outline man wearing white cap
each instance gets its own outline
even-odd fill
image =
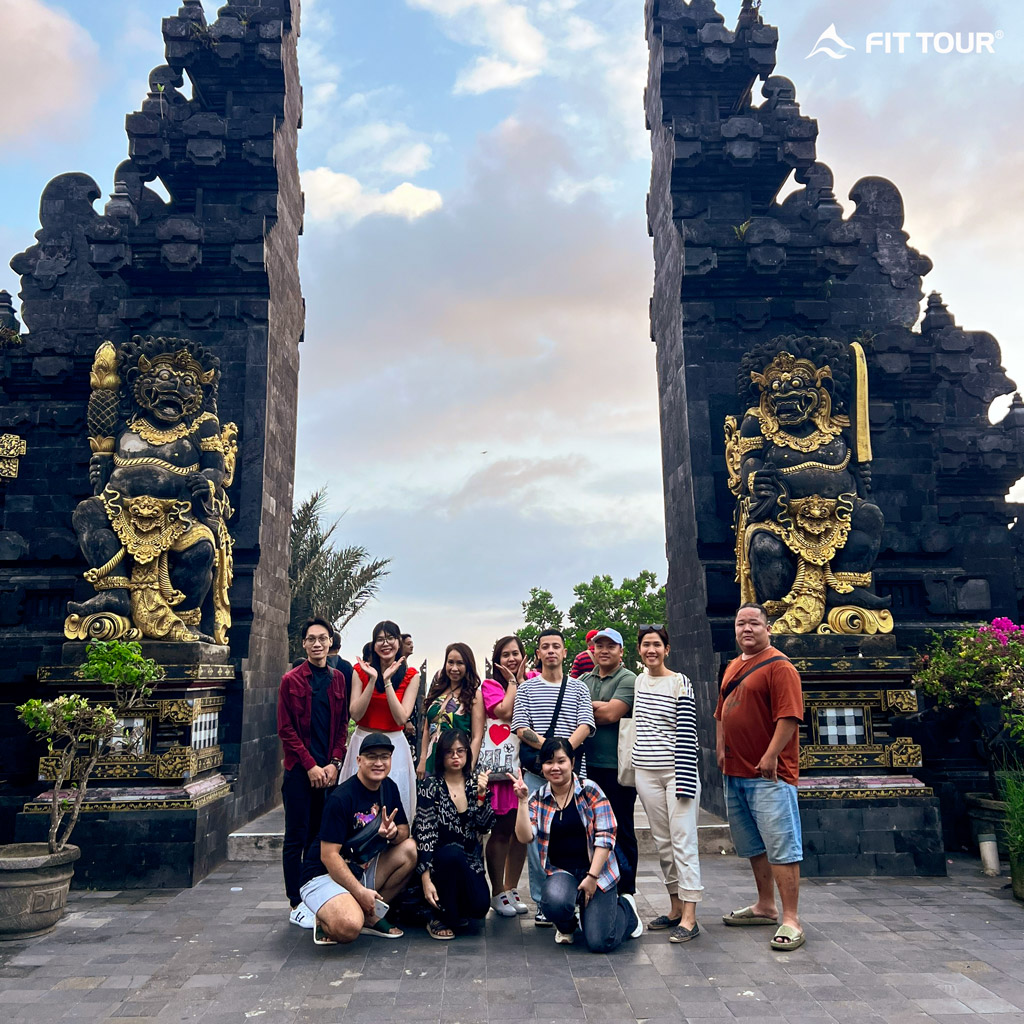
[[[637,790],[630,786],[622,786],[618,781],[618,739],[620,719],[632,713],[636,675],[623,665],[623,637],[614,628],[603,628],[593,637],[595,668],[580,679],[590,689],[597,732],[584,743],[589,777],[604,791],[610,802],[617,824],[615,851],[620,865],[619,894],[635,894],[638,849],[634,820]]]

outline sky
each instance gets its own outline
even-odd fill
[[[647,61],[641,0],[303,0],[299,54],[305,105],[299,157],[307,213],[299,260],[308,318],[301,356],[296,496],[326,485],[339,539],[393,561],[378,598],[345,632],[342,651],[354,656],[379,618],[395,619],[436,667],[447,642],[466,640],[482,662],[497,637],[519,627],[530,587],[544,587],[567,610],[575,583],[606,573],[618,580],[648,569],[666,574],[656,377],[647,317],[654,267],[645,211],[651,153],[642,110]],[[1024,341],[1016,294],[1023,274],[1024,147],[1018,138],[1024,79],[1024,8],[1014,0],[840,0],[763,0],[762,16],[780,32],[776,72],[794,81],[801,110],[819,122],[818,158],[832,168],[840,202],[865,174],[891,178],[903,193],[910,242],[936,264],[923,287],[940,291],[959,325],[998,337],[1011,378],[1024,383]],[[59,172],[85,171],[109,194],[113,170],[125,156],[124,115],[142,103],[149,69],[163,62],[159,19],[177,10],[175,0],[0,0],[0,23],[5,25],[4,154],[0,164],[0,288],[19,289],[6,260],[33,242],[41,188]],[[923,53],[919,33],[992,33],[992,52]],[[811,51],[830,25],[849,49],[828,43],[841,59]],[[910,33],[900,54],[896,37],[866,53],[868,33]],[[732,27],[741,0],[723,0],[717,6]]]

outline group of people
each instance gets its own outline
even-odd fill
[[[282,678],[277,721],[284,750],[284,873],[292,923],[312,929],[317,943],[350,942],[361,932],[395,938],[403,934],[392,907],[414,887],[428,909],[427,934],[448,941],[492,910],[505,918],[530,912],[518,889],[525,860],[536,926],[553,927],[556,943],[572,943],[578,930],[589,950],[607,952],[645,930],[635,899],[638,850],[633,820],[638,795],[646,812],[668,895],[668,907],[645,925],[678,944],[698,937],[697,909],[703,895],[696,828],[701,784],[698,766],[698,711],[690,679],[668,667],[669,635],[661,624],[638,627],[639,675],[624,664],[624,638],[612,627],[590,631],[586,650],[565,673],[565,638],[555,629],[540,632],[532,670],[519,637],[505,636],[494,645],[491,678],[481,680],[471,648],[451,643],[427,693],[416,764],[406,734],[421,681],[402,653],[407,638],[391,620],[377,623],[363,656],[352,666],[338,657],[334,627],[314,618],[301,631],[306,658]],[[750,859],[758,899],[722,918],[726,926],[772,925],[772,948],[788,951],[805,943],[797,911],[802,846],[796,796],[799,723],[803,716],[800,678],[790,660],[771,646],[767,613],[760,605],[741,606],[734,622],[739,655],[726,667],[715,712],[718,765],[725,777],[727,811],[737,853]]]

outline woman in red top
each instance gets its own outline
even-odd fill
[[[416,778],[411,751],[404,739],[404,727],[415,706],[419,684],[418,672],[407,665],[401,654],[401,630],[395,622],[386,620],[375,625],[372,635],[372,649],[369,660],[359,659],[354,665],[349,706],[351,716],[358,724],[350,739],[339,783],[356,774],[358,750],[363,738],[374,731],[387,734],[394,745],[390,775],[400,791],[406,816],[412,822],[416,808]]]

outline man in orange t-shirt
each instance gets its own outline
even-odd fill
[[[797,912],[802,839],[797,796],[799,757],[799,726],[804,714],[800,676],[790,660],[771,646],[768,615],[759,604],[743,604],[735,617],[735,634],[741,654],[726,667],[715,715],[718,766],[724,774],[727,816],[738,856],[749,857],[757,888],[757,902],[723,917],[725,925],[778,925],[771,946],[776,949],[794,949],[805,943]],[[774,894],[777,885],[783,913],[780,921]]]

